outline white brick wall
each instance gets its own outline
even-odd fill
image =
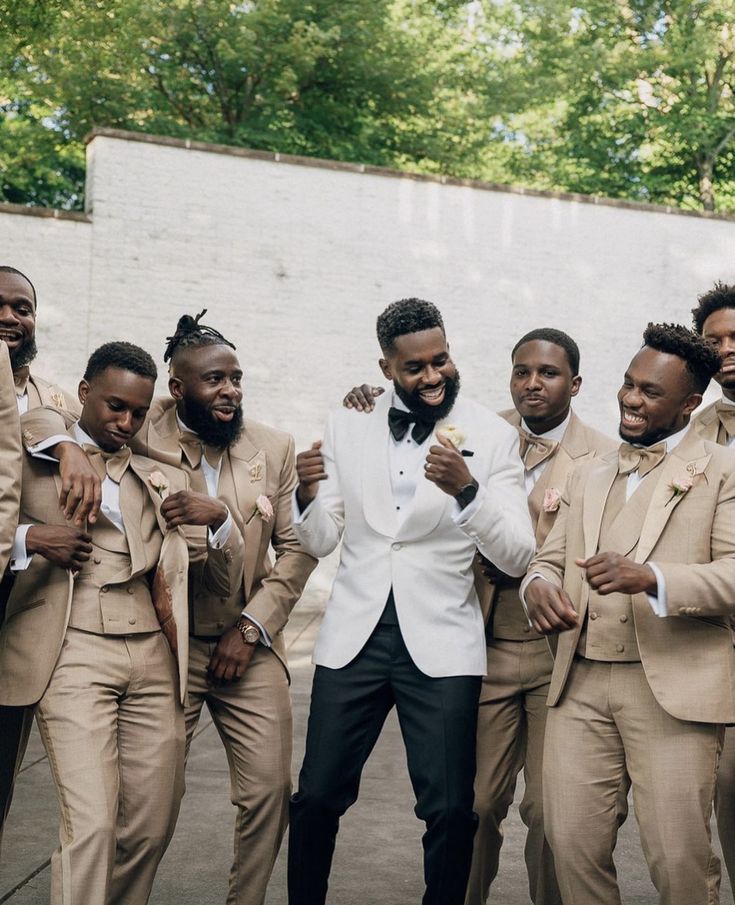
[[[463,377],[463,391],[496,408],[508,406],[509,349],[523,332],[538,326],[556,326],[572,334],[581,346],[584,381],[577,412],[604,430],[615,431],[615,391],[648,320],[688,321],[696,296],[718,279],[735,281],[735,222],[533,196],[396,176],[196,149],[102,134],[89,143],[88,223],[0,211],[1,262],[18,266],[36,282],[39,294],[39,371],[73,387],[92,348],[108,339],[128,339],[146,347],[162,365],[163,344],[181,313],[209,309],[206,320],[236,342],[246,373],[246,404],[249,414],[293,432],[300,447],[318,437],[326,412],[356,380],[379,380],[374,318],[393,299],[414,294],[435,301],[443,312],[453,352]]]

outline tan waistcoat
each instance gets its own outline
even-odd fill
[[[636,635],[634,614],[631,595],[616,593],[601,595],[590,586],[588,606],[576,653],[588,659],[609,662],[640,662],[640,657]],[[615,479],[604,508],[599,538],[598,552],[615,552],[628,556],[634,557],[644,520],[656,483],[656,470],[646,477],[626,503],[625,498],[628,475],[620,475]]]
[[[93,548],[92,556],[77,575],[74,583],[69,622],[70,627],[98,634],[132,634],[159,631],[160,627],[152,602],[149,582],[144,575],[131,579],[131,559],[126,536],[101,513],[97,522],[91,529]],[[156,520],[151,507],[144,507],[143,520]],[[142,533],[149,535],[145,526]]]

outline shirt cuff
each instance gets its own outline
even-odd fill
[[[529,617],[525,597],[525,591],[532,581],[537,579],[546,580],[540,573],[530,573],[524,580],[520,589],[519,587],[519,596],[525,612],[529,626],[533,627],[532,623]]]
[[[223,524],[214,532],[208,527],[208,546],[213,549],[221,549],[228,539],[233,525],[233,520],[229,508],[227,517]]]
[[[26,547],[26,537],[28,530],[33,526],[30,524],[25,524],[17,527],[11,553],[10,566],[11,571],[18,572],[26,570],[32,562],[33,554],[28,554]]]
[[[241,615],[257,627],[261,635],[260,643],[269,648],[272,646],[272,642],[268,633],[261,624],[244,610]]]
[[[649,562],[647,564],[654,573],[657,583],[657,591],[656,595],[648,594],[646,595],[653,611],[657,616],[662,617],[668,616],[668,610],[666,586],[664,576],[660,569],[653,563]]]
[[[55,457],[50,455],[44,454],[44,450],[51,448],[59,443],[66,442],[73,443],[74,445],[81,446],[78,442],[67,434],[61,435],[54,435],[32,446],[27,447],[27,451],[30,455],[43,460],[56,462],[59,460]]]

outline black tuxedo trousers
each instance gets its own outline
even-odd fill
[[[395,704],[407,755],[409,773],[416,798],[415,814],[427,824],[423,838],[425,890],[423,905],[463,905],[477,820],[473,810],[477,713],[481,678],[476,676],[432,678],[419,671],[412,661],[401,635],[391,593],[383,616],[364,648],[352,662],[339,670],[317,666],[314,678],[305,752],[297,793],[291,798],[288,873],[289,905],[324,905],[340,817],[357,798],[361,772],[391,709]]]

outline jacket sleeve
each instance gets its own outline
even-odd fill
[[[332,553],[341,540],[345,521],[344,502],[340,486],[339,475],[335,459],[335,437],[334,416],[330,415],[325,431],[325,436],[321,450],[328,479],[320,483],[318,494],[315,499],[300,516],[295,519],[295,532],[303,548],[316,557],[323,557]],[[294,499],[293,506],[295,512],[297,507]]]
[[[274,565],[247,601],[245,607],[247,613],[263,627],[272,639],[285,626],[292,610],[302,593],[308,577],[317,565],[317,560],[306,551],[299,542],[292,520],[292,497],[297,483],[294,442],[289,436],[280,474],[278,494],[274,504],[273,529],[270,540],[275,556]]]
[[[20,426],[13,377],[5,343],[0,343],[0,425],[2,425],[2,438],[3,450],[0,467],[0,575],[9,563],[16,528],[18,523],[21,487],[22,455]]]

